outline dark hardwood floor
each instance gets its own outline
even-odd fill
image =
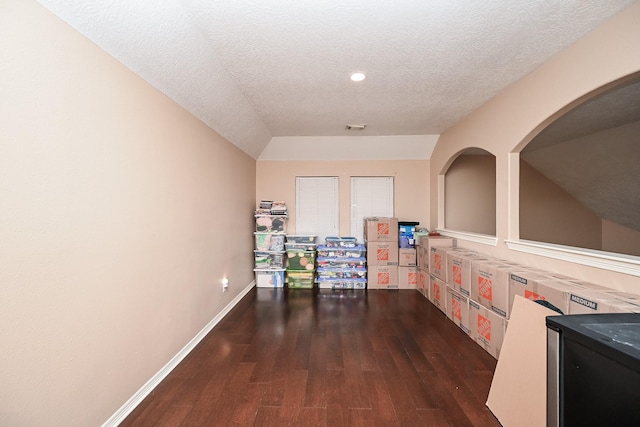
[[[450,426],[501,426],[485,405],[496,362],[416,290],[381,291],[281,290],[254,288],[147,398],[131,414],[120,426]]]

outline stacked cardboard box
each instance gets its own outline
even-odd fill
[[[447,304],[446,306],[447,298],[447,288],[446,284],[442,281],[430,275],[429,278],[430,285],[429,294],[429,300],[439,309],[446,314],[447,310]]]
[[[366,243],[367,254],[368,284],[369,289],[399,289],[399,273],[398,269],[399,257],[398,239],[399,233],[398,222],[397,218],[381,217],[370,217],[364,219],[364,236]]]
[[[422,247],[422,258],[420,262],[422,267],[428,269],[431,255],[431,250],[435,247],[456,248],[457,242],[455,238],[444,236],[437,235],[433,236],[429,235],[421,235],[417,240],[417,245]]]
[[[453,240],[438,238],[431,239],[427,236],[420,239],[419,246],[423,248],[421,251],[421,265],[427,265],[428,269],[430,286],[429,289],[429,299],[434,305],[451,318],[454,317],[451,304],[450,294],[447,289],[446,278],[446,251],[451,249],[451,246],[438,246],[441,244],[453,244]],[[432,244],[429,244],[430,240]]]
[[[418,289],[440,310],[492,356],[498,359],[516,295],[532,300],[544,301],[545,305],[564,314],[631,312],[640,314],[640,295],[617,291],[600,285],[578,281],[569,277],[503,260],[462,248],[450,247],[455,244],[453,240],[433,239],[429,236],[419,236],[417,249],[418,281]]]
[[[470,326],[469,335],[476,343],[482,347],[497,360],[499,356],[506,328],[506,319],[493,311],[479,304],[475,301],[469,299],[469,320]]]
[[[483,256],[468,249],[455,247],[456,241],[450,238],[429,236],[420,238],[419,246],[422,250],[422,257],[419,256],[419,264],[428,266],[430,289],[429,299],[437,307],[452,321],[488,352],[497,358],[505,331],[506,319],[497,313],[470,298],[472,291],[472,263],[498,261],[490,257]],[[504,268],[517,266],[512,265],[500,264]],[[505,290],[509,287],[505,284]]]
[[[441,252],[435,253],[436,250],[445,250],[455,246],[455,240],[451,238],[442,236],[427,236],[420,236],[417,241],[417,262],[419,271],[418,276],[429,274],[429,293],[428,298],[437,307],[446,313],[446,303],[447,297],[445,277],[445,272],[446,258],[441,257]]]
[[[607,313],[640,313],[640,306],[639,301],[636,297],[623,293],[604,291],[597,289],[591,289],[584,287],[579,287],[576,286],[570,291],[569,300],[568,314],[584,314]]]
[[[469,301],[468,297],[462,295],[451,288],[452,287],[446,286],[446,295],[445,308],[447,316],[452,321],[466,333],[470,335],[470,322]]]
[[[470,310],[470,336],[481,346],[494,357],[498,359],[507,325],[511,304],[510,295],[510,273],[527,270],[523,265],[489,257],[470,257],[471,273],[469,300]]]
[[[431,288],[431,282],[428,269],[429,258],[426,246],[420,244],[422,235],[419,235],[416,240],[416,244],[415,248],[416,254],[416,267],[418,279],[418,286],[425,298],[430,300]]]
[[[512,305],[516,294],[531,300],[544,300],[554,308],[559,310],[564,314],[592,314],[597,313],[640,312],[640,295],[616,291],[610,288],[588,282],[580,281],[561,275],[540,270],[531,269],[527,271],[514,271],[510,276],[510,299]]]
[[[430,277],[428,273],[429,272],[417,267],[417,277],[418,283],[417,287],[418,291],[422,293],[425,298],[430,299],[430,284],[429,279]]]
[[[423,279],[427,287],[417,286],[424,296],[445,312],[446,307],[444,303],[446,299],[446,291],[444,288],[439,292],[441,285],[445,283],[445,277],[437,273],[432,278],[430,267],[431,248],[440,247],[451,247],[456,245],[455,239],[443,236],[431,236],[427,233],[417,233],[415,242],[416,260],[416,273],[419,285]],[[439,282],[432,280],[436,278]],[[441,296],[442,300],[438,297]]]
[[[471,259],[484,260],[488,260],[492,258],[486,257],[472,251],[456,250],[451,250],[447,251],[446,280],[448,285],[452,287],[455,291],[467,297],[470,297],[471,291]]]
[[[521,270],[521,266],[510,265],[499,260],[481,260],[476,258],[471,260],[471,289],[470,296],[472,300],[476,301],[488,309],[493,311],[506,319],[510,310],[509,285],[510,272]]]
[[[419,275],[417,268],[417,254],[415,248],[399,248],[399,264],[398,268],[399,284],[399,289],[418,289]]]
[[[512,271],[509,276],[509,304],[507,312],[509,318],[516,294],[532,301],[542,300],[547,301],[551,306],[559,310],[564,314],[569,313],[569,300],[571,291],[576,288],[569,283],[552,277],[544,271],[532,269],[526,269],[524,270]]]

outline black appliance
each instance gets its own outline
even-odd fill
[[[640,426],[640,314],[618,313],[614,314],[601,314],[550,316],[546,318],[547,332],[547,426],[573,427],[604,426]]]

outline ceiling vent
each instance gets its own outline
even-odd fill
[[[364,130],[367,125],[365,124],[347,124],[346,126],[346,130]]]

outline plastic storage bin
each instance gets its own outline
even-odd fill
[[[256,285],[257,287],[280,288],[284,287],[285,278],[284,274],[285,270],[283,269],[254,269],[255,275]]]
[[[284,269],[285,252],[273,251],[254,251],[255,259],[255,269]]]
[[[317,244],[317,236],[315,235],[287,235],[287,242],[292,243],[294,243]]]
[[[317,257],[317,263],[318,267],[327,268],[362,268],[366,267],[366,258],[344,258],[322,257]]]
[[[415,242],[414,235],[416,228],[419,224],[419,222],[399,222],[399,238],[400,248],[415,248]]]
[[[285,251],[285,234],[269,233],[264,233],[254,232],[256,249],[260,251]]]
[[[295,250],[312,251],[316,251],[316,246],[315,244],[307,243],[292,243],[289,242],[285,243],[285,244],[287,252],[289,250]]]
[[[350,258],[362,258],[366,256],[366,247],[363,245],[359,245],[352,247],[338,247],[322,245],[317,247],[318,257],[327,257]]]
[[[309,289],[314,287],[315,275],[315,271],[305,271],[287,270],[287,279],[288,287],[293,289],[298,288],[305,288]]]
[[[318,279],[366,279],[367,275],[367,268],[317,268],[317,275]]]
[[[316,264],[316,252],[313,250],[291,249],[287,249],[288,267],[289,270],[315,270]]]
[[[357,246],[357,241],[356,237],[326,237],[325,242],[326,246],[333,247],[353,247]]]
[[[287,230],[288,218],[287,216],[279,215],[255,215],[256,225],[256,232],[275,232],[286,233]]]
[[[317,282],[319,289],[367,289],[367,279],[321,279],[319,278]]]

